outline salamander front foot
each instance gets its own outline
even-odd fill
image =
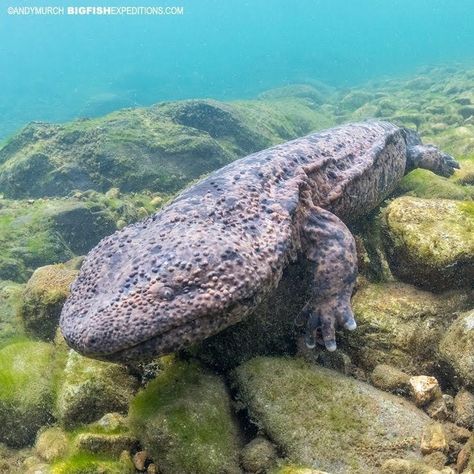
[[[329,351],[335,351],[337,347],[335,330],[340,327],[350,331],[355,330],[357,326],[350,304],[346,303],[341,303],[337,298],[329,302],[321,302],[315,306],[309,302],[295,320],[295,324],[299,326],[305,326],[304,335],[305,344],[309,349],[313,349],[318,343],[323,346]]]

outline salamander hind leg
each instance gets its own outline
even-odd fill
[[[303,248],[306,258],[314,263],[314,278],[311,298],[298,316],[296,323],[300,325],[306,325],[305,341],[307,346],[311,348],[315,346],[317,342],[324,344],[327,349],[333,352],[336,348],[335,329],[340,326],[353,331],[356,327],[350,301],[357,274],[357,258],[354,238],[343,222],[333,214],[321,208],[313,207],[302,226],[302,240]]]

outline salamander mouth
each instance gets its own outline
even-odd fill
[[[131,362],[151,360],[156,357],[176,352],[215,334],[229,326],[236,324],[248,314],[249,308],[245,311],[234,311],[224,314],[221,312],[207,314],[179,326],[176,326],[134,344],[107,352],[82,351],[72,347],[85,356],[101,360],[126,364]]]

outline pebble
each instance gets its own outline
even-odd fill
[[[448,444],[443,426],[441,423],[435,423],[428,425],[425,429],[422,437],[420,449],[423,454],[430,454],[436,451],[446,452],[448,449]]]
[[[438,382],[436,378],[429,376],[420,375],[422,376],[416,376],[410,377],[409,382],[411,396],[414,402],[419,408],[424,406],[433,400],[442,396],[441,390]]]
[[[146,462],[148,458],[148,454],[147,451],[137,451],[133,456],[132,460],[135,467],[138,471],[145,471],[146,469]]]
[[[382,390],[395,393],[404,394],[408,393],[410,376],[394,367],[386,364],[379,364],[374,369],[371,375],[371,381],[374,386]]]

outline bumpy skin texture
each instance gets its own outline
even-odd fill
[[[219,170],[182,192],[172,203],[145,221],[129,226],[102,240],[88,255],[63,309],[60,324],[64,337],[71,347],[87,356],[108,360],[125,361],[173,352],[192,343],[202,340],[243,319],[278,285],[283,271],[289,262],[304,257],[315,263],[312,297],[296,320],[306,326],[306,343],[310,346],[322,341],[330,351],[336,348],[335,329],[339,324],[352,331],[356,326],[350,305],[350,299],[357,272],[354,239],[345,224],[369,212],[393,191],[405,173],[419,165],[443,175],[451,174],[458,165],[451,157],[430,146],[424,147],[415,133],[386,122],[375,121],[341,126],[314,134],[247,156]]]

